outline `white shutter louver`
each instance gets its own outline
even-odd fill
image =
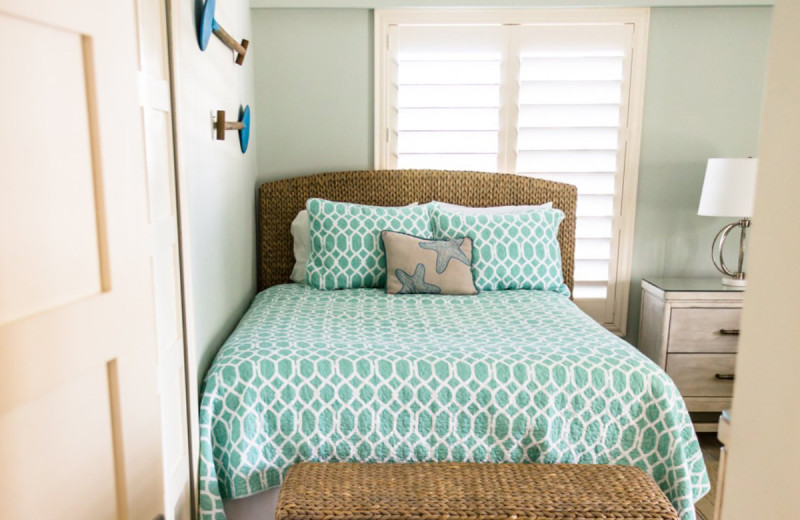
[[[422,168],[497,171],[501,67],[501,56],[497,54],[475,54],[471,53],[441,54],[406,53],[397,55],[397,141],[396,159],[398,168]]]

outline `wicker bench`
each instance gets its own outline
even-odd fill
[[[678,520],[677,513],[652,479],[639,468],[607,465],[432,463],[395,464],[299,463],[289,470],[279,496],[275,519],[280,520],[430,520],[582,519]]]

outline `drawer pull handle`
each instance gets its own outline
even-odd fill
[[[741,333],[739,329],[720,329],[719,332],[722,335],[732,335],[737,336]]]
[[[722,374],[718,373],[714,375],[717,380],[732,381],[735,379],[735,374]]]

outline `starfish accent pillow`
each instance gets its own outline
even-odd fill
[[[432,240],[394,231],[384,230],[380,235],[385,248],[387,269],[386,294],[425,294],[474,295],[478,293],[473,280],[472,267],[472,239],[468,237],[460,237],[443,240]]]

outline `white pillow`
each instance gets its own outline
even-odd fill
[[[306,266],[310,252],[310,232],[308,214],[308,210],[304,209],[300,211],[292,222],[290,229],[293,237],[293,247],[295,262],[290,278],[293,282],[300,283],[305,283],[305,274]],[[414,202],[405,207],[413,207],[419,204]]]
[[[437,203],[440,208],[448,211],[474,215],[518,214],[525,213],[529,211],[533,211],[547,209],[552,209],[553,203],[549,202],[539,205],[518,205],[504,206],[482,207],[474,207],[464,206],[442,202],[432,201]]]
[[[310,233],[308,215],[308,210],[302,209],[291,223],[291,233],[293,237],[294,243],[293,247],[295,262],[290,278],[293,281],[297,283],[304,283],[305,279],[305,268],[310,252]]]

